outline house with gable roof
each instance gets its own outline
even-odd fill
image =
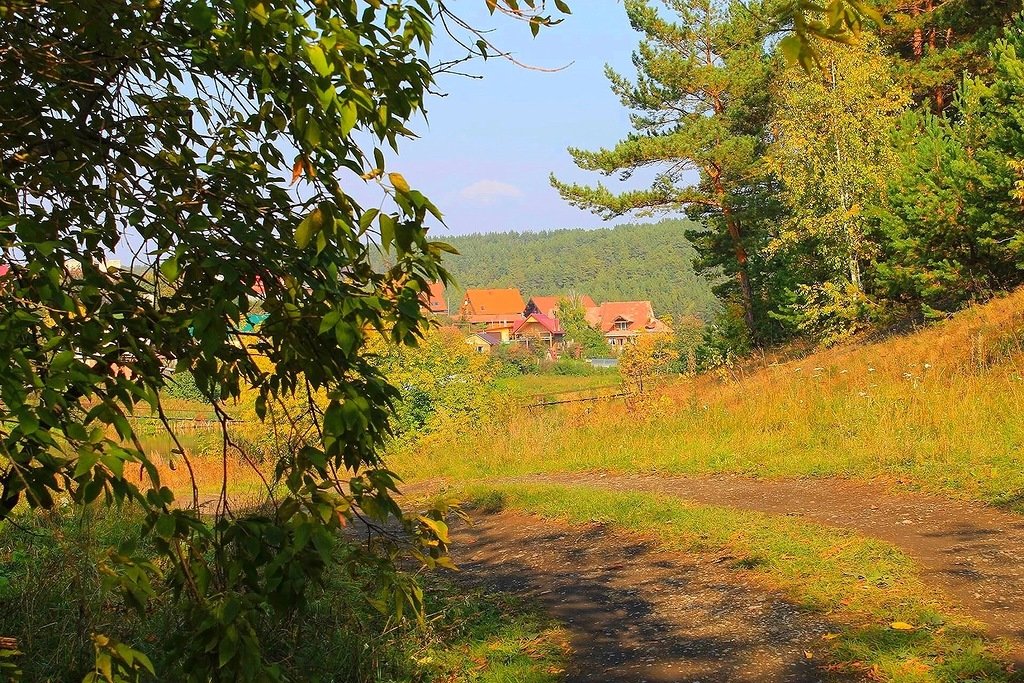
[[[484,331],[480,331],[471,334],[465,338],[465,342],[473,347],[477,353],[490,353],[493,348],[499,346],[503,343],[501,338],[494,334]]]
[[[449,311],[446,295],[446,290],[444,284],[440,282],[431,282],[428,291],[422,293],[422,298],[424,307],[427,311],[436,315],[447,315]]]
[[[601,332],[610,346],[616,350],[620,350],[626,345],[633,342],[639,335],[647,333],[666,332],[670,330],[667,325],[655,317],[652,303],[648,301],[629,301],[625,302],[607,302],[587,310],[587,322]]]
[[[512,340],[528,347],[541,346],[550,349],[561,349],[565,334],[557,320],[541,313],[530,313],[512,329]]]
[[[467,289],[463,298],[457,317],[461,321],[476,325],[514,325],[523,319],[525,304],[519,289],[515,288],[505,289]]]

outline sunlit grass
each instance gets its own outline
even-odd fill
[[[722,372],[673,382],[640,406],[612,402],[523,411],[464,435],[427,443],[424,447],[397,455],[390,464],[409,480],[428,477],[470,478],[538,472],[604,470],[694,474],[728,472],[759,476],[834,476],[883,479],[891,483],[945,492],[1024,509],[1024,410],[1024,291],[964,313],[952,321],[909,336],[831,350],[783,364]]]
[[[554,394],[582,392],[587,392],[597,389],[618,388],[622,385],[621,377],[615,369],[589,375],[577,376],[548,374],[542,375],[527,375],[501,379],[496,381],[496,388],[506,397],[516,397],[527,398],[533,396],[544,396]]]
[[[709,506],[698,506],[652,494],[612,492],[593,488],[545,485],[511,486],[474,485],[458,493],[492,512],[506,505],[574,523],[598,521],[654,538],[666,548],[688,551],[728,553],[733,570],[759,577],[803,607],[825,614],[837,630],[812,647],[811,652],[878,679],[901,683],[947,682],[973,680],[1012,681],[999,659],[1000,650],[985,641],[975,623],[944,610],[935,592],[921,581],[911,560],[893,546],[844,531],[782,517]]]
[[[195,401],[167,397],[161,400],[173,435],[168,432],[161,420],[147,409],[140,409],[132,419],[134,429],[144,452],[157,469],[161,485],[170,488],[179,502],[189,505],[194,494],[202,501],[207,501],[225,492],[236,506],[262,503],[267,498],[267,487],[274,463],[264,462],[257,451],[241,453],[238,448],[225,448],[222,428],[211,406]],[[244,447],[247,436],[264,432],[267,427],[234,418],[227,423],[231,438]],[[148,476],[143,468],[128,468],[125,473],[132,482],[149,485]]]

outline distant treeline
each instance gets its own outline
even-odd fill
[[[533,295],[588,294],[598,302],[614,300],[651,300],[657,315],[671,314],[675,319],[692,314],[709,320],[719,306],[712,289],[715,281],[696,272],[694,265],[695,252],[685,233],[698,227],[687,220],[665,220],[654,224],[627,224],[605,229],[566,229],[538,232],[513,232],[474,234],[447,239],[460,253],[447,258],[446,263],[458,282],[448,292],[449,305],[457,309],[466,288],[491,287],[519,287],[526,299]]]

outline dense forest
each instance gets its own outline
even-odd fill
[[[712,287],[715,282],[695,269],[696,253],[687,236],[698,227],[687,220],[665,220],[654,224],[627,224],[596,230],[568,229],[538,232],[513,232],[478,234],[451,238],[450,242],[460,253],[445,260],[458,282],[449,289],[449,302],[453,309],[457,307],[465,287],[519,287],[525,296],[577,293],[589,295],[599,302],[611,300],[651,300],[658,315],[670,315],[677,319],[688,314],[710,319],[719,308]]]

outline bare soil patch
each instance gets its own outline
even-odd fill
[[[810,478],[769,480],[730,475],[691,477],[651,475],[583,474],[547,474],[517,478],[513,481],[593,486],[620,491],[639,491],[661,493],[698,503],[791,516],[850,530],[895,544],[918,564],[923,579],[985,625],[992,635],[1006,637],[1014,646],[1018,659],[1024,651],[1024,516],[998,510],[982,504],[913,492],[895,492],[871,482]]]
[[[478,515],[476,525],[457,524],[453,530],[454,558],[461,568],[458,581],[536,598],[551,615],[565,623],[572,634],[573,653],[566,681],[573,682],[765,682],[815,683],[851,679],[826,670],[824,635],[837,629],[823,617],[800,609],[758,583],[752,575],[729,567],[730,557],[668,552],[647,541],[600,524],[578,527],[510,511],[493,515]]]

